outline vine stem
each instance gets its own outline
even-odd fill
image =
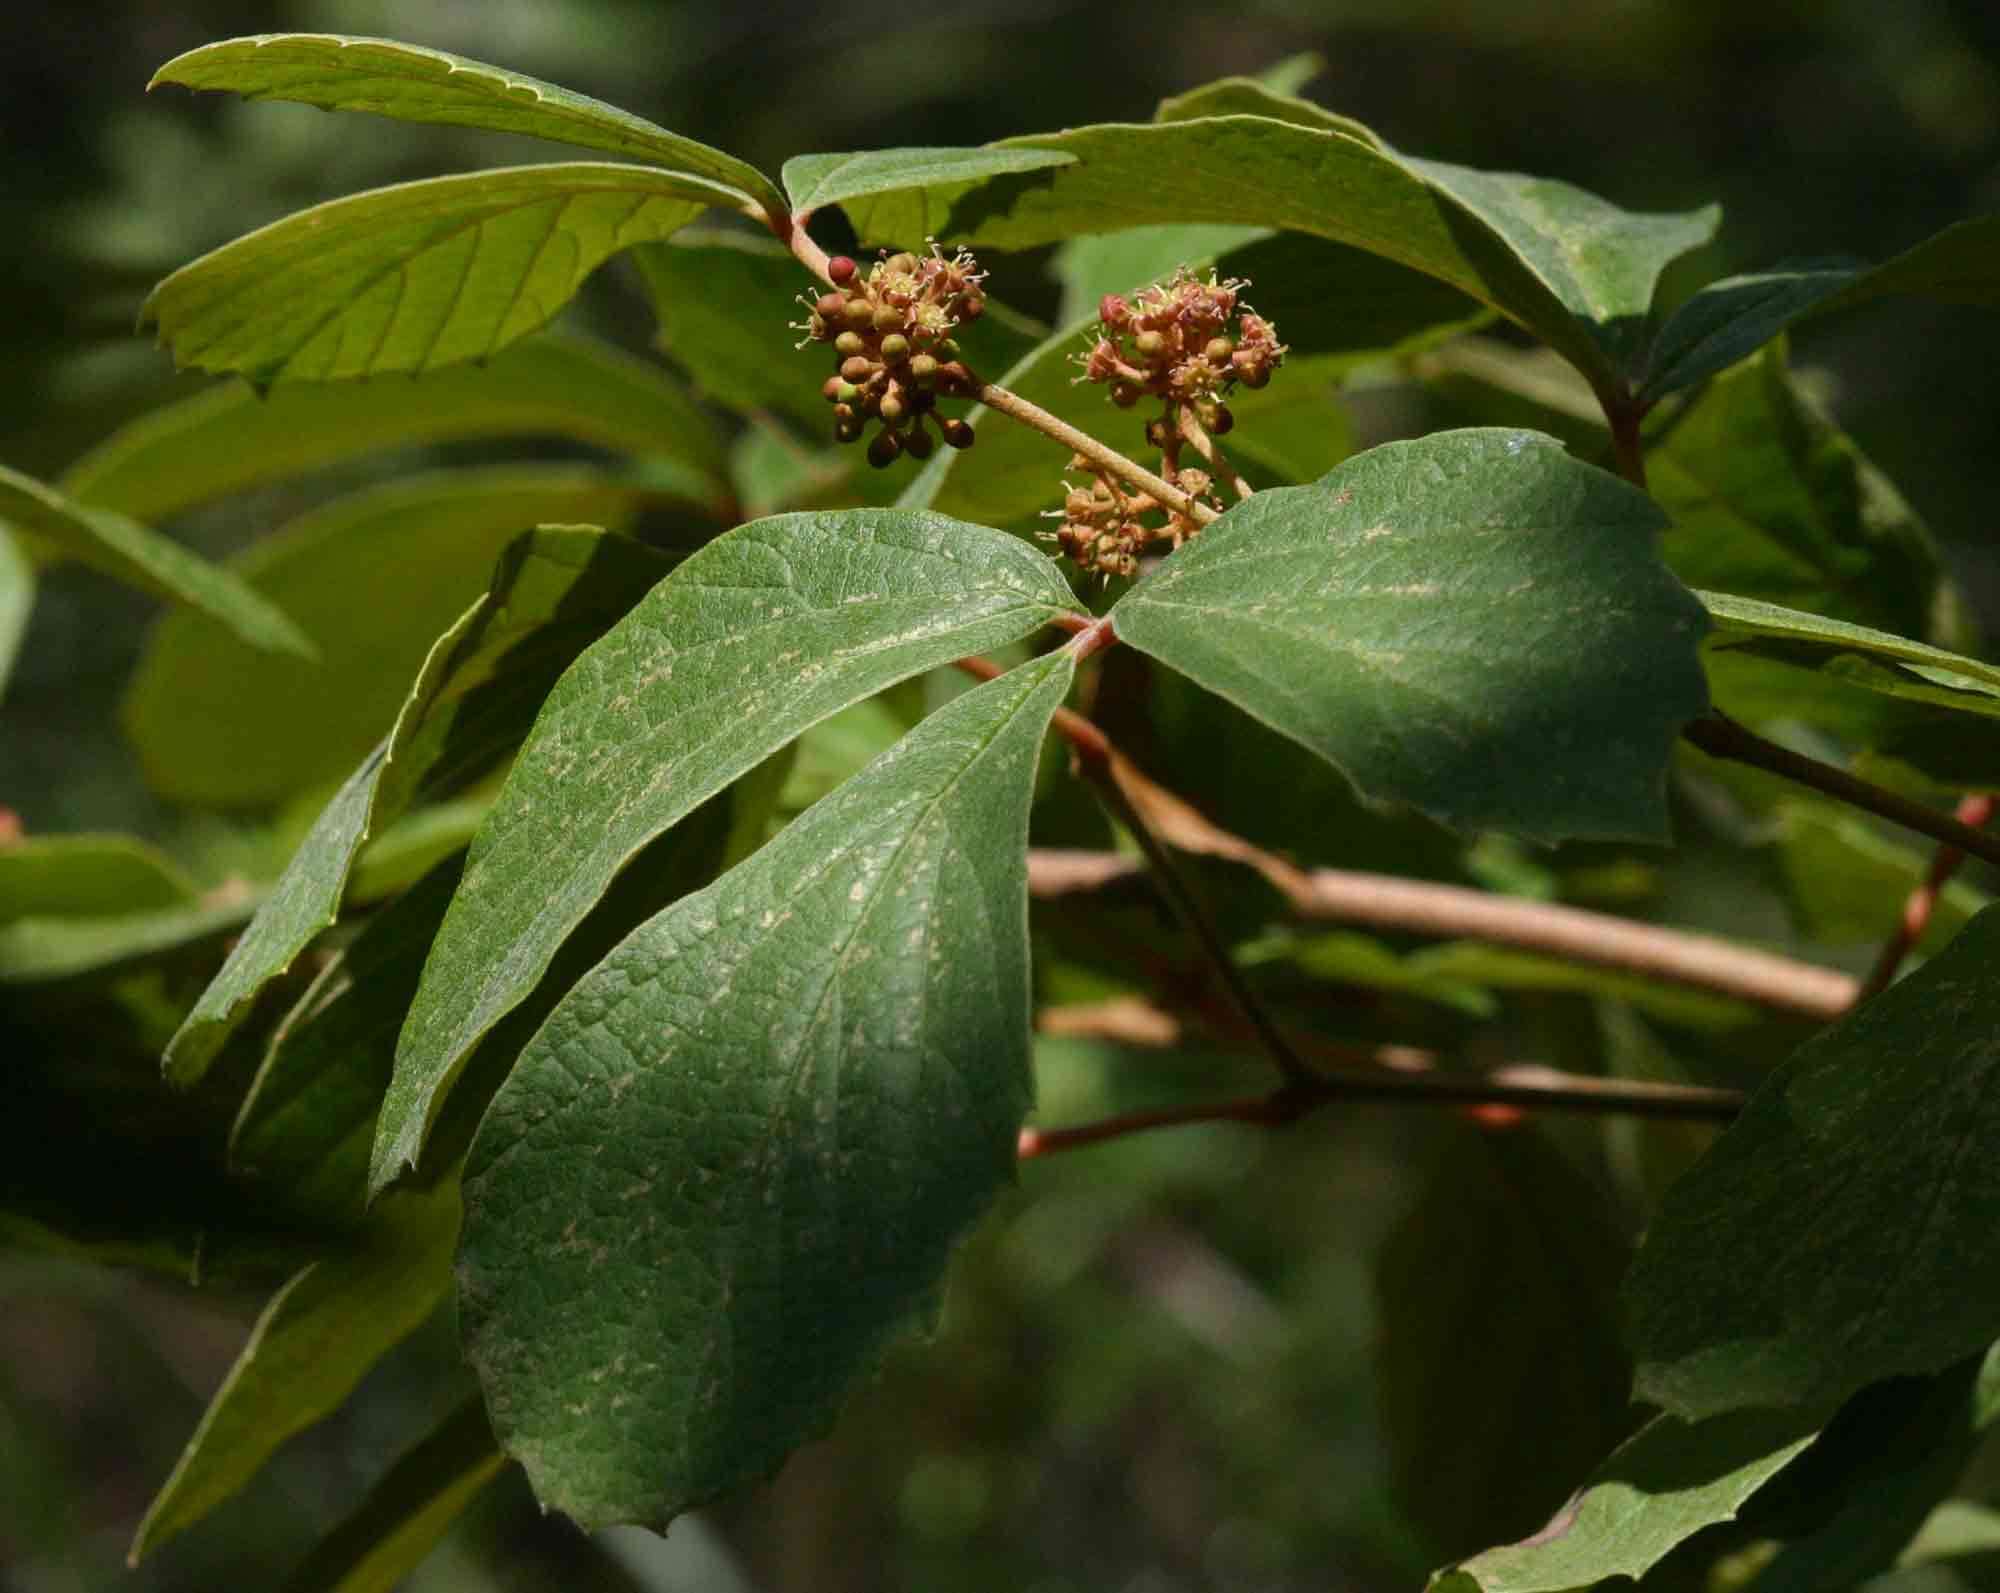
[[[1818,791],[1983,860],[2000,865],[2000,838],[1813,758],[1795,752],[1755,734],[1720,711],[1713,711],[1685,726],[1682,735],[1690,743],[1711,756],[1760,768]]]
[[[1204,526],[1220,517],[1217,512],[1127,457],[1019,395],[973,375],[973,397],[981,403],[1052,438],[1086,460],[1152,497],[1157,503]]]
[[[1920,941],[1928,927],[1945,885],[1964,863],[1966,853],[1956,845],[1944,844],[1936,850],[1924,880],[1910,892],[1896,926],[1885,942],[1873,968],[1860,985],[1855,998],[1857,1004],[1887,989],[1905,959]],[[1955,820],[1974,829],[1986,825],[1994,815],[1997,800],[1991,793],[1973,793],[1963,797],[1956,808]]]
[[[1031,1159],[1156,1129],[1226,1121],[1279,1127],[1333,1104],[1414,1101],[1477,1108],[1507,1107],[1727,1123],[1740,1112],[1745,1097],[1733,1090],[1600,1080],[1522,1067],[1513,1077],[1481,1077],[1356,1069],[1324,1070],[1265,1094],[1123,1114],[1084,1124],[1053,1128],[1023,1128],[1017,1140],[1017,1158]]]
[[[1240,499],[1249,499],[1255,490],[1224,455],[1209,433],[1200,425],[1191,405],[1183,403],[1177,406],[1177,424],[1179,432],[1213,470],[1229,483]]]

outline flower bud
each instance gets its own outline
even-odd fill
[[[912,457],[922,460],[930,458],[935,451],[936,441],[920,422],[910,428],[904,437],[903,444],[905,449]]]
[[[844,390],[849,386],[840,376],[836,375],[828,378],[821,389],[823,397],[830,403],[841,403],[845,396]]]
[[[1120,295],[1108,294],[1101,297],[1098,309],[1099,320],[1108,328],[1121,328],[1130,314],[1128,302]]]
[[[962,450],[972,447],[976,435],[970,424],[961,419],[946,419],[939,424],[945,442],[954,449]]]
[[[868,446],[866,457],[870,465],[878,469],[887,467],[897,459],[903,450],[902,441],[896,432],[886,429],[877,433]]]
[[[834,347],[837,353],[846,358],[865,353],[866,343],[859,332],[848,330],[840,333],[834,340]]]
[[[848,381],[859,384],[867,381],[874,372],[875,364],[864,355],[857,355],[844,360],[840,368],[840,375]]]
[[[894,388],[880,398],[878,411],[884,421],[893,425],[902,419],[906,411],[903,396]]]
[[[1207,343],[1204,352],[1209,363],[1219,368],[1228,365],[1235,350],[1235,345],[1229,338],[1217,336]]]
[[[883,360],[893,364],[902,362],[909,354],[911,347],[909,340],[899,332],[892,332],[882,338],[880,345],[880,354]]]
[[[835,256],[829,260],[827,270],[828,278],[837,285],[844,285],[855,276],[857,269],[856,263],[852,258],[844,256]]]
[[[872,325],[876,331],[889,332],[898,330],[903,326],[905,318],[904,313],[891,305],[882,304],[874,312]]]
[[[940,368],[938,360],[928,353],[919,353],[909,359],[909,374],[916,383],[927,384],[935,378]]]
[[[1149,330],[1139,333],[1134,340],[1134,348],[1141,357],[1149,361],[1157,358],[1166,352],[1167,341],[1164,335],[1156,330]]]
[[[837,292],[828,292],[819,296],[813,307],[816,314],[828,321],[840,320],[844,313],[846,302],[845,296]]]
[[[1110,397],[1114,404],[1122,408],[1132,407],[1138,400],[1141,395],[1140,389],[1130,381],[1121,380],[1113,383],[1110,388]]]
[[[834,438],[837,443],[849,444],[857,440],[862,435],[863,425],[859,417],[850,417],[837,418],[834,428]]]
[[[909,275],[917,270],[918,263],[915,256],[905,251],[891,257],[886,263],[887,272],[898,275]]]
[[[1227,435],[1233,428],[1234,422],[1233,412],[1225,405],[1217,402],[1212,408],[1212,413],[1204,418],[1205,427],[1215,436]]]
[[[870,329],[873,325],[875,308],[866,297],[856,296],[848,299],[843,306],[842,315],[848,325],[858,330]]]

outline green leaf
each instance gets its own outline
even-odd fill
[[[165,1059],[168,1078],[185,1083],[199,1077],[253,998],[337,915],[356,856],[369,837],[409,805],[421,788],[446,789],[480,772],[524,735],[547,689],[572,659],[626,611],[664,571],[664,560],[636,543],[584,528],[550,528],[516,540],[499,563],[488,592],[432,649],[389,738],[368,756],[326,806],[254,920],[170,1043]]]
[[[1789,374],[1783,345],[1777,345],[1718,377],[1646,450],[1650,489],[1675,523],[1665,545],[1670,565],[1689,584],[1900,634],[1949,643],[1956,627],[1933,540],[1918,516],[1846,435],[1812,405]]]
[[[1856,262],[1832,259],[1780,265],[1765,271],[1729,277],[1711,283],[1689,297],[1663,325],[1648,355],[1639,397],[1651,401],[1690,386],[1733,365],[1782,333],[1787,327],[1854,281],[1862,268]]]
[[[2000,666],[1864,626],[1729,594],[1698,592],[1714,623],[1708,647],[1770,658],[1799,668],[1821,670],[1842,681],[1893,696],[1943,704],[1989,715],[2000,714]]]
[[[298,1215],[316,1226],[351,1226],[364,1215],[369,1150],[381,1098],[391,1075],[397,1034],[414,992],[425,955],[460,878],[460,862],[452,859],[368,921],[353,941],[323,968],[275,1034],[230,1132],[229,1159],[232,1169],[254,1183],[259,1202]]]
[[[625,1519],[660,1525],[690,1505],[769,1470],[823,1428],[887,1339],[931,1310],[949,1250],[1011,1176],[1015,1137],[1029,1101],[1025,843],[1027,810],[1043,733],[1074,672],[1066,650],[1020,668],[953,701],[734,872],[645,924],[573,990],[526,1051],[494,1103],[469,1159],[460,1291],[466,1344],[504,1447],[524,1464],[541,1501],[589,1526]]]
[[[273,34],[225,40],[180,55],[158,70],[148,88],[170,81],[193,89],[233,91],[251,98],[292,101],[328,109],[362,111],[411,122],[462,126],[530,136],[632,158],[731,186],[775,219],[786,214],[782,197],[764,173],[738,159],[607,104],[539,80],[449,53],[388,40],[313,34]]]
[[[327,1535],[286,1582],[282,1593],[390,1593],[419,1565],[465,1508],[501,1471],[506,1461],[494,1442],[481,1399],[468,1399],[421,1441],[403,1454],[369,1491],[362,1503]]]
[[[571,163],[491,170],[413,182],[332,201],[281,220],[190,263],[157,285],[142,312],[182,366],[243,374],[258,386],[430,370],[491,355],[550,321],[597,266],[622,249],[668,236],[713,205],[730,206],[735,193],[697,178],[633,166]]]
[[[157,957],[171,956],[214,941],[243,925],[257,905],[257,896],[247,891],[220,901],[196,901],[158,909],[93,916],[21,917],[0,927],[0,985],[39,984],[104,972]]]
[[[720,486],[727,457],[713,426],[665,372],[603,343],[553,331],[512,344],[481,367],[465,366],[432,371],[403,383],[288,385],[261,398],[247,386],[227,383],[149,413],[116,432],[69,469],[60,485],[75,501],[148,520],[163,518],[213,498],[377,450],[476,437],[559,435],[628,455],[662,454],[682,460]]]
[[[1492,229],[1587,327],[1623,375],[1638,369],[1650,340],[1652,303],[1660,274],[1671,262],[1711,241],[1721,221],[1721,206],[1711,204],[1689,212],[1646,214],[1624,211],[1586,191],[1555,180],[1510,173],[1494,173],[1406,156],[1403,163]],[[1562,342],[1544,333],[1545,340],[1563,353]],[[1588,376],[1592,368],[1577,361]]]
[[[1433,1579],[1430,1593],[1561,1593],[1590,1588],[1609,1577],[1639,1578],[1677,1545],[1707,1527],[1734,1519],[1741,1506],[1810,1444],[1818,1421],[1792,1412],[1745,1411],[1691,1425],[1668,1415],[1656,1418],[1614,1453],[1590,1480],[1538,1533],[1518,1543],[1488,1550]]]
[[[209,620],[173,614],[155,628],[129,685],[121,716],[150,786],[174,800],[211,807],[268,805],[339,779],[390,729],[431,644],[484,590],[497,558],[515,537],[543,522],[590,522],[616,527],[630,521],[651,495],[646,489],[584,465],[552,464],[436,472],[371,488],[322,505],[252,545],[228,566],[245,583],[291,614],[319,652],[318,665],[257,658]]]
[[[1378,1401],[1399,1497],[1405,1510],[1443,1552],[1457,1552],[1528,1531],[1560,1503],[1578,1477],[1631,1429],[1625,1403],[1630,1370],[1618,1341],[1617,1284],[1628,1251],[1603,1194],[1532,1128],[1497,1133],[1461,1124],[1450,1128],[1412,1206],[1387,1239],[1378,1259]]]
[[[1895,1380],[1866,1389],[1843,1408],[1805,1455],[1752,1507],[1761,1528],[1766,1509],[1780,1516],[1774,1533],[1789,1540],[1750,1585],[1755,1593],[1818,1593],[1827,1588],[1847,1588],[1891,1566],[1941,1500],[1957,1485],[1975,1451],[1980,1430],[1992,1420],[1991,1404],[1978,1398],[1985,1357],[1974,1357],[1934,1378]],[[1790,1511],[1804,1517],[1797,1524],[1783,1518]]]
[[[1334,113],[1269,81],[1270,73],[1263,80],[1242,76],[1228,77],[1160,101],[1153,119],[1160,124],[1234,115],[1257,115],[1320,130],[1338,132],[1386,150],[1378,135],[1359,121]],[[1316,57],[1303,58],[1310,64],[1304,82],[1320,70]]]
[[[5,688],[25,635],[34,600],[36,583],[34,567],[21,543],[4,525],[0,525],[0,698],[4,698]]]
[[[836,153],[801,155],[786,161],[780,176],[795,211],[802,214],[861,197],[938,185],[976,183],[996,177],[1041,170],[1073,163],[1077,156],[1064,152],[1029,149],[948,147],[887,149],[847,154]]]
[[[465,878],[432,952],[404,1032],[375,1150],[372,1184],[381,1189],[415,1159],[448,1089],[477,1040],[531,990],[564,940],[625,864],[645,845],[814,723],[904,677],[1019,638],[1078,605],[1049,560],[1002,533],[918,510],[860,510],[782,516],[736,528],[690,557],[570,671],[550,697],[473,849]]]
[[[1496,828],[1547,842],[1583,836],[1664,840],[1666,764],[1679,727],[1707,706],[1695,648],[1706,621],[1698,603],[1657,562],[1658,509],[1638,490],[1569,456],[1552,439],[1533,433],[1475,429],[1385,445],[1354,458],[1313,486],[1260,492],[1207,528],[1113,606],[1117,635],[1327,759],[1372,800],[1406,804],[1458,829]]]
[[[40,562],[71,557],[125,584],[206,614],[260,653],[289,653],[308,660],[314,656],[311,643],[285,615],[228,570],[209,563],[181,545],[122,515],[79,505],[39,481],[0,465],[0,532]],[[16,641],[26,613],[22,587],[17,580],[8,600],[13,606]]]
[[[1989,308],[2000,307],[2000,216],[1983,216],[1952,225],[1879,268],[1844,259],[1795,263],[1712,283],[1689,298],[1663,326],[1648,359],[1641,397],[1656,398],[1710,376],[1756,349],[1805,316],[1853,307],[1892,294],[1916,294],[1944,302]]]
[[[184,905],[197,895],[192,881],[166,856],[138,838],[113,834],[30,835],[0,845],[0,925],[22,917],[75,917],[145,911]]]
[[[1304,232],[1363,249],[1442,280],[1538,334],[1605,390],[1622,389],[1658,272],[1674,256],[1707,239],[1717,219],[1713,209],[1672,217],[1634,215],[1562,183],[1409,159],[1348,132],[1254,114],[1150,125],[1107,124],[1006,140],[989,148],[1066,152],[1074,165],[880,194],[846,203],[848,213],[861,235],[908,244],[930,237],[1002,249],[1024,249],[1085,234],[1167,223],[1241,224]]]
[[[1640,1397],[1692,1418],[1754,1405],[1829,1403],[1883,1378],[1938,1370],[1988,1345],[2000,1332],[2000,1271],[1992,1254],[2000,1192],[1986,1151],[2000,1133],[1990,1085],[2000,1054],[2000,990],[1990,974],[2000,943],[2000,911],[1977,916],[1939,956],[1804,1045],[1774,1072],[1695,1169],[1668,1193],[1628,1279]]]
[[[1353,249],[1298,235],[1256,240],[1213,261],[1217,275],[1251,280],[1245,297],[1272,319],[1291,351],[1287,363],[1263,391],[1239,390],[1228,401],[1238,420],[1227,447],[1283,472],[1295,460],[1313,459],[1312,436],[1343,449],[1348,428],[1332,397],[1331,383],[1356,366],[1426,342],[1479,313],[1462,295]],[[983,406],[970,411],[979,446],[933,463],[940,476],[930,508],[986,524],[1042,528],[1038,512],[1061,501],[1060,459],[1041,434],[1007,419],[990,420]],[[1121,451],[1136,452],[1143,442],[1144,414],[1115,408],[1102,387],[1078,382],[1077,357],[1088,351],[1097,324],[1094,300],[1085,317],[1048,338],[999,379],[1004,386]],[[1210,263],[1199,257],[1180,262],[1196,268]]]
[[[451,1283],[451,1254],[459,1223],[459,1190],[449,1184],[430,1194],[395,1196],[351,1247],[304,1267],[271,1299],[172,1472],[140,1523],[129,1557],[133,1564],[235,1494],[288,1438],[319,1421],[340,1405],[371,1366],[424,1321],[444,1297]]]

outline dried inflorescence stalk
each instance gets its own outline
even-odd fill
[[[1249,491],[1222,458],[1213,440],[1230,432],[1235,421],[1224,399],[1237,383],[1252,389],[1264,387],[1286,352],[1270,323],[1240,302],[1243,280],[1200,279],[1183,266],[1172,278],[1131,295],[1106,295],[1099,304],[1100,333],[1088,352],[1080,356],[1082,379],[1107,385],[1113,403],[1130,408],[1149,395],[1161,401],[1162,413],[1146,422],[1146,440],[1161,453],[1163,479],[1214,509],[1221,506],[1212,494],[1218,470],[1243,492]],[[1078,566],[1112,575],[1134,575],[1141,552],[1154,541],[1176,547],[1200,528],[1190,517],[1124,488],[1078,456],[1070,468],[1090,470],[1095,483],[1085,490],[1067,486],[1060,527],[1049,535]],[[1182,446],[1192,444],[1212,468],[1180,467]]]
[[[828,261],[827,272],[835,287],[809,303],[812,314],[803,328],[811,341],[831,343],[840,365],[821,391],[834,408],[836,442],[857,442],[872,419],[881,425],[866,454],[872,466],[885,467],[905,452],[919,459],[929,458],[937,446],[926,425],[933,421],[946,444],[956,448],[970,447],[975,433],[965,421],[935,416],[938,397],[970,395],[974,383],[951,334],[963,322],[975,319],[985,310],[979,274],[969,253],[946,257],[934,245],[928,258],[905,252],[887,256],[864,275],[852,259],[841,256]]]

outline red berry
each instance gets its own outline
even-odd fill
[[[827,274],[830,280],[837,285],[844,285],[853,278],[857,270],[856,262],[852,258],[844,256],[835,256],[828,261]]]

